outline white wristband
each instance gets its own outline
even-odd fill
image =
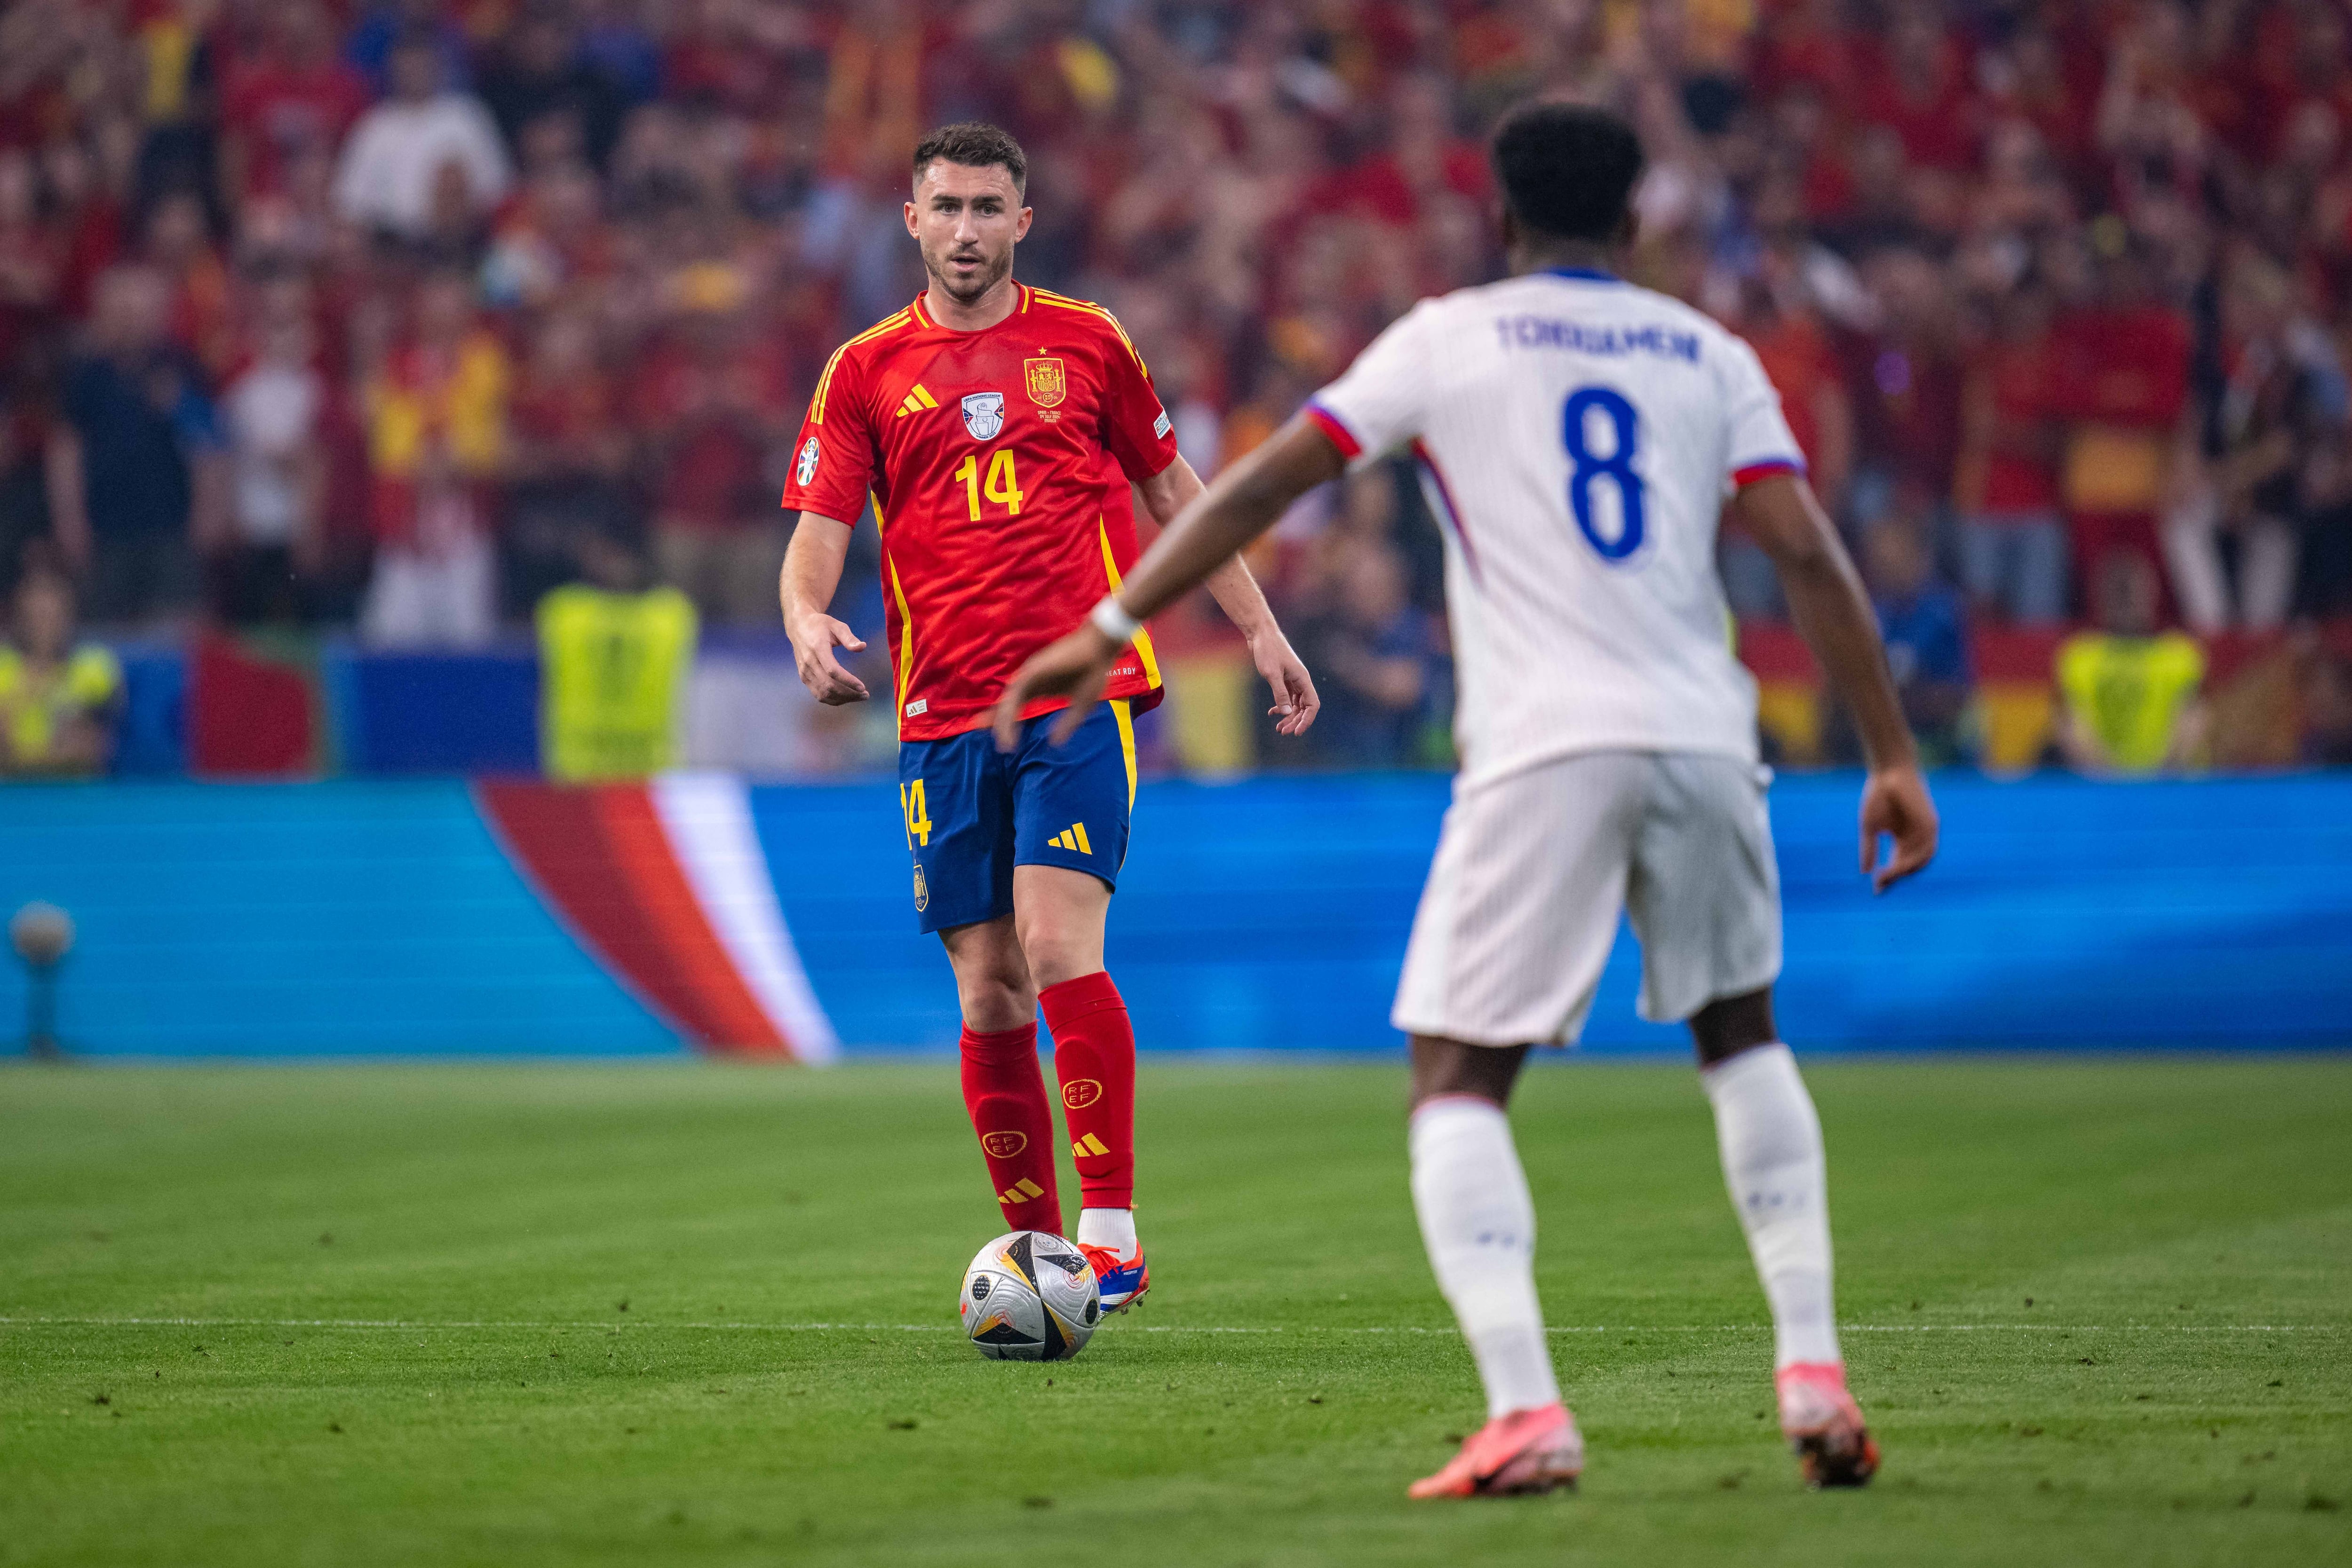
[[[1133,640],[1143,628],[1143,622],[1131,616],[1122,609],[1114,594],[1107,594],[1093,609],[1089,616],[1090,623],[1113,643],[1123,647]]]

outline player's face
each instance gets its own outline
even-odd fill
[[[909,233],[917,239],[926,271],[948,297],[964,305],[974,304],[1010,274],[1014,246],[1030,226],[1032,211],[1024,205],[1008,171],[999,164],[975,168],[935,160],[918,183],[913,199],[905,205],[905,218]]]

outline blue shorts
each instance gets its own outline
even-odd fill
[[[1064,746],[1055,747],[1049,736],[1058,712],[1025,722],[1015,751],[1002,755],[986,727],[937,740],[902,743],[899,751],[899,791],[913,869],[913,899],[920,931],[933,932],[996,918],[1013,912],[1013,867],[1022,864],[1055,865],[1088,873],[1113,888],[1127,849],[1136,777],[1132,721],[1128,702],[1113,700],[1088,716]]]

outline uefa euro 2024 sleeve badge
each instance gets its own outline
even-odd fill
[[[982,392],[964,395],[961,401],[961,414],[968,430],[974,438],[983,441],[991,440],[1000,432],[1004,422],[1005,394],[995,392]]]

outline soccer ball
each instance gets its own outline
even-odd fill
[[[1038,1231],[1015,1231],[991,1241],[979,1251],[966,1273],[958,1300],[962,1331],[982,1355],[993,1359],[1055,1361],[1074,1357],[1089,1340],[1101,1317],[1097,1280],[1084,1256],[1063,1238]]]

